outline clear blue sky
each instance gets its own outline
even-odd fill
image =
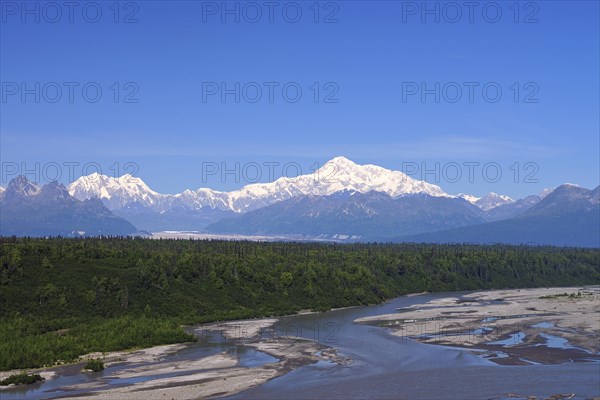
[[[592,188],[599,184],[599,69],[599,3],[595,1],[542,1],[518,4],[518,16],[512,2],[500,2],[502,15],[495,24],[495,9],[484,1],[474,11],[472,23],[467,8],[462,8],[460,17],[444,3],[428,2],[429,8],[440,7],[439,23],[433,15],[422,15],[421,2],[363,1],[320,2],[317,20],[313,2],[280,2],[270,17],[268,8],[261,6],[262,15],[255,24],[256,10],[240,2],[240,23],[233,14],[222,14],[221,2],[173,2],[148,1],[122,2],[117,16],[111,2],[98,2],[84,10],[85,0],[74,11],[71,23],[68,8],[62,8],[60,17],[43,3],[29,2],[30,9],[39,6],[39,23],[35,14],[22,14],[21,2],[2,2],[0,39],[2,91],[0,125],[3,180],[15,162],[32,169],[36,163],[95,162],[110,176],[112,163],[136,162],[138,175],[157,191],[169,193],[206,186],[227,191],[244,185],[244,176],[202,177],[203,163],[213,162],[233,169],[236,162],[280,162],[273,170],[278,177],[285,163],[297,161],[306,173],[312,165],[342,154],[359,163],[371,163],[394,169],[406,169],[409,162],[431,169],[457,162],[464,175],[453,184],[454,170],[446,170],[449,180],[429,174],[426,180],[437,183],[450,193],[466,192],[481,195],[491,190],[518,198],[568,181]],[[223,82],[230,88],[240,82],[240,103],[229,93],[223,103],[219,94],[209,95],[205,90],[214,88]],[[497,183],[482,178],[481,165],[496,162],[504,173]],[[440,102],[436,104],[434,95],[407,94],[423,82],[430,89],[440,82]],[[482,86],[494,82],[488,94],[491,101],[497,84],[503,95],[495,104],[483,97]],[[35,91],[35,83],[40,82],[40,103],[35,103],[35,93],[22,96],[22,84]],[[479,162],[472,182],[468,182],[466,162]],[[272,103],[265,82],[277,82]],[[465,82],[477,82],[472,103]],[[73,102],[69,102],[68,82],[75,82]],[[102,98],[93,104],[94,87],[102,89]],[[256,89],[252,81],[262,86],[262,95],[255,104]],[[94,24],[95,5],[100,3],[102,15]],[[302,98],[293,104],[296,84],[302,91]],[[515,184],[513,164],[518,162],[521,172]],[[135,90],[136,104],[123,101]],[[81,87],[90,82],[88,98],[84,98]],[[290,82],[288,98],[284,98],[281,87]],[[465,90],[454,104],[457,84]],[[56,85],[62,86],[62,95],[55,104]],[[62,181],[68,182],[68,167],[62,167]],[[528,171],[538,183],[523,182]],[[298,7],[303,12],[298,22],[292,24]],[[334,91],[336,103],[323,102]],[[262,167],[264,181],[269,180],[268,167]],[[319,83],[319,97],[316,103],[314,81]],[[138,23],[122,23],[128,15]],[[81,166],[74,169],[77,178],[82,172]],[[116,83],[120,90],[115,104]]]

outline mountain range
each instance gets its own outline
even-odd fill
[[[491,193],[481,198],[462,194],[454,196],[443,191],[439,186],[415,179],[399,171],[394,171],[373,165],[358,165],[344,157],[336,157],[326,163],[314,173],[291,178],[283,177],[271,183],[260,183],[247,185],[238,190],[225,192],[204,188],[193,190],[187,190],[177,194],[161,194],[150,189],[140,178],[127,175],[115,178],[95,173],[78,179],[67,187],[71,195],[81,200],[100,198],[109,209],[132,222],[141,229],[153,231],[162,230],[199,230],[226,217],[233,217],[283,201],[304,196],[326,196],[345,191],[362,193],[377,192],[383,193],[393,198],[410,195],[423,194],[435,197],[462,198],[485,210],[514,202],[510,197]]]
[[[101,204],[115,221],[128,221],[139,229],[150,231],[181,230],[228,234],[261,235],[294,235],[308,238],[354,240],[461,242],[495,242],[598,246],[598,226],[592,226],[598,218],[598,188],[591,190],[568,184],[517,200],[492,192],[480,198],[468,194],[450,195],[438,186],[412,178],[402,172],[389,170],[375,165],[359,165],[343,157],[335,157],[314,173],[291,178],[283,177],[271,183],[251,184],[230,192],[201,188],[176,194],[162,194],[154,191],[139,178],[127,175],[116,178],[95,174],[81,177],[65,188],[61,184],[62,198],[73,208],[85,208],[80,204]],[[6,191],[0,190],[2,214],[6,214],[5,197],[11,198],[17,189],[21,197],[38,199],[43,188],[19,178],[19,185],[10,184]],[[89,206],[90,213],[97,216],[102,209]],[[106,225],[100,229],[88,228],[87,232],[106,232]]]
[[[99,199],[79,200],[71,196],[64,185],[54,182],[49,183],[41,187],[28,180],[23,176],[19,176],[10,181],[6,189],[0,191],[0,235],[7,236],[72,236],[127,235],[134,234],[137,230],[131,223],[114,215]]]
[[[326,163],[313,174],[301,175],[293,178],[281,177],[273,182],[250,184],[232,192],[223,192],[205,188],[185,191],[176,195],[158,193],[150,189],[141,179],[127,174],[117,179],[95,173],[78,179],[68,186],[68,190],[74,196],[80,199],[99,197],[112,209],[123,209],[135,203],[155,211],[162,212],[177,207],[185,207],[191,210],[212,209],[242,213],[254,210],[284,200],[304,195],[324,196],[346,190],[364,193],[375,191],[385,193],[394,198],[401,195],[422,193],[434,196],[449,196],[439,186],[415,179],[399,171],[394,171],[373,165],[358,165],[344,157],[336,157]]]
[[[511,218],[489,223],[397,238],[398,241],[446,243],[450,242],[487,244],[492,243],[526,244],[533,245],[549,244],[564,246],[600,247],[600,186],[592,190],[569,184],[565,184],[558,187],[546,196],[524,211]]]

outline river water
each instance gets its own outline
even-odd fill
[[[327,362],[306,366],[262,385],[231,397],[233,399],[385,399],[506,399],[509,394],[545,398],[558,394],[575,393],[575,399],[585,399],[600,395],[600,362],[572,362],[555,365],[499,365],[462,349],[420,343],[404,338],[391,335],[388,329],[352,323],[357,318],[395,312],[399,308],[447,296],[447,294],[428,294],[398,298],[381,305],[337,310],[324,313],[291,316],[282,318],[276,326],[276,332],[303,336],[337,348],[339,354],[353,359],[351,364],[341,366]]]
[[[587,399],[600,395],[600,362],[571,362],[554,365],[499,365],[471,352],[457,348],[426,344],[390,334],[388,329],[353,323],[356,318],[397,312],[397,309],[451,295],[455,297],[461,293],[439,293],[400,297],[380,305],[337,310],[321,313],[298,315],[281,318],[270,334],[304,337],[334,347],[339,355],[352,361],[345,365],[324,361],[300,368],[264,384],[231,397],[231,399],[493,399],[503,399],[513,395],[547,397],[558,394],[575,393],[574,399]],[[50,381],[0,392],[0,400],[51,398],[67,395],[84,394],[86,390],[64,390],[71,385],[84,383],[93,385],[95,391],[166,376],[154,376],[128,380],[109,378],[120,368],[133,367],[115,365],[96,375],[81,373],[82,364],[59,368],[59,377]],[[163,360],[167,362],[188,359],[196,359],[223,351],[236,354],[241,366],[251,367],[277,361],[266,354],[249,348],[213,338],[193,344]]]

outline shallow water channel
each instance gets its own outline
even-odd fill
[[[352,360],[345,365],[324,361],[302,367],[259,386],[232,396],[233,399],[305,399],[309,398],[350,399],[502,399],[515,394],[545,398],[556,394],[575,393],[574,400],[600,396],[600,364],[596,359],[589,362],[570,362],[554,365],[499,365],[473,352],[458,348],[419,343],[406,337],[394,336],[384,327],[357,324],[353,322],[356,318],[391,313],[411,305],[449,296],[460,297],[461,293],[440,293],[400,297],[380,305],[344,309],[320,313],[282,317],[269,334],[305,337],[335,348],[339,356]],[[138,382],[190,373],[186,372],[115,379],[113,375],[118,370],[153,364],[146,362],[137,364],[113,365],[99,373],[81,373],[82,364],[59,367],[57,378],[29,386],[0,391],[0,399],[5,400],[32,398],[53,398],[128,385]],[[163,358],[160,362],[172,362],[197,359],[225,351],[236,356],[240,365],[249,368],[277,361],[267,354],[225,340],[218,334],[207,334],[199,341]],[[548,347],[566,346],[549,336]],[[67,386],[86,384],[84,388],[72,392]],[[506,345],[519,341],[518,332],[516,337],[508,337]]]

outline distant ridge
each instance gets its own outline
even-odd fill
[[[537,245],[549,245],[591,247],[600,247],[600,186],[592,190],[569,184],[565,184],[558,187],[521,214],[509,219],[490,223],[398,238],[399,241],[446,243],[450,242],[461,243],[478,243],[482,244],[501,243]]]
[[[65,186],[56,182],[52,182],[40,187],[23,176],[18,176],[9,182],[8,186],[0,195],[0,235],[7,236],[87,236],[110,235],[128,235],[136,233],[136,228],[129,222],[116,216],[97,199],[80,201],[71,196]]]

